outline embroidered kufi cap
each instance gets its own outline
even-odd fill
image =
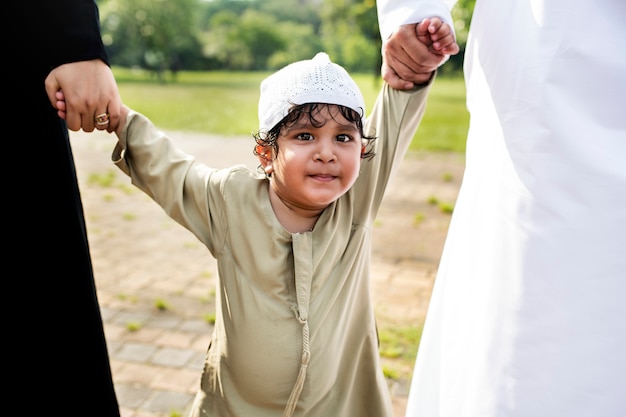
[[[295,105],[310,103],[325,103],[345,106],[358,112],[364,122],[365,114],[365,103],[360,89],[344,68],[332,62],[326,53],[320,52],[313,59],[294,62],[274,73],[262,81],[260,88],[260,95],[258,111],[260,130],[269,131],[288,114],[289,109]]]

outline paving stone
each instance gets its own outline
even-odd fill
[[[196,369],[200,372],[203,369],[206,356],[206,353],[195,352],[186,365],[188,369]],[[207,347],[208,349],[208,344]]]
[[[149,325],[152,326],[164,329],[178,329],[181,325],[182,319],[178,317],[174,316],[156,316],[151,318]]]
[[[172,367],[181,367],[187,364],[194,356],[195,352],[187,349],[169,348],[159,348],[151,358],[151,362],[155,364]]]
[[[201,378],[201,373],[197,370],[193,370],[181,368],[169,368],[164,370],[154,377],[150,383],[150,386],[156,389],[167,391],[180,392],[191,394],[195,394],[199,386]]]
[[[158,349],[158,347],[151,344],[143,343],[133,343],[130,342],[126,343],[118,349],[113,357],[117,359],[133,361],[138,362],[146,362]]]
[[[116,314],[111,322],[120,325],[125,326],[130,323],[136,323],[144,325],[151,319],[151,314],[148,312],[135,312],[121,311]]]
[[[200,333],[212,333],[213,326],[203,320],[197,319],[199,320],[185,320],[178,329],[184,331]]]
[[[134,384],[116,384],[115,389],[120,407],[124,407],[132,409],[138,408],[153,394],[153,390],[146,386]]]
[[[188,394],[168,391],[154,390],[142,406],[143,409],[154,412],[161,413],[168,415],[173,412],[177,412],[183,414],[190,408],[194,398],[194,394]]]

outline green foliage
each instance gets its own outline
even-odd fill
[[[457,42],[463,45],[467,42],[467,39],[472,16],[476,0],[457,0],[457,1],[451,12],[455,25],[454,27],[456,36]]]
[[[318,52],[323,50],[322,42],[319,37],[315,36],[313,26],[309,24],[301,24],[293,22],[285,22],[280,24],[281,32],[288,34],[289,41],[286,44],[286,48],[282,50],[273,52],[267,61],[267,69],[272,70],[276,70],[283,67],[288,64],[299,60],[310,59]]]
[[[380,55],[380,46],[359,35],[349,35],[343,40],[342,49],[343,66],[350,69],[353,72],[357,72],[366,73],[379,67],[378,58]]]
[[[334,60],[352,72],[370,72],[376,75],[380,70],[380,40],[375,0],[284,0],[242,1],[220,0],[205,1],[195,0],[97,0],[99,5],[103,39],[112,65],[130,67],[137,66],[154,72],[155,77],[162,78],[168,71],[189,70],[271,70],[290,62],[311,57],[315,51],[325,50]],[[461,52],[441,68],[444,74],[457,74],[461,71],[465,43],[475,0],[459,0],[452,11]]]
[[[320,9],[321,25],[319,34],[326,52],[332,57],[334,61],[343,66],[350,72],[370,72],[378,74],[380,66],[380,50],[381,44],[375,2],[324,0]]]
[[[201,50],[197,40],[197,29],[198,25],[194,17],[199,3],[195,0],[102,0],[99,5],[103,40],[112,61],[120,65],[132,66],[137,65],[154,71],[157,76],[161,77],[164,71],[184,64],[184,56],[196,53]]]
[[[145,71],[114,67],[114,73],[125,104],[149,117],[160,127],[166,130],[199,132],[229,136],[249,135],[258,129],[257,110],[260,83],[270,72],[180,72],[175,83],[161,83]],[[462,78],[437,77],[430,93],[424,118],[410,146],[411,150],[445,151],[464,152],[469,117],[465,105],[465,87]],[[354,79],[362,90],[368,110],[372,108],[382,83],[381,79],[368,74],[353,74]]]
[[[210,30],[204,33],[206,41],[205,55],[220,62],[223,67],[239,70],[263,70],[267,68],[268,59],[275,53],[286,49],[288,40],[287,33],[281,29],[281,23],[277,21],[275,17],[249,8],[240,17],[229,11],[221,11],[215,14],[211,20]]]
[[[462,73],[465,52],[469,29],[474,8],[475,0],[458,0],[453,8],[452,7],[451,14],[453,19],[456,38],[458,44],[460,48],[460,52],[456,55],[451,56],[448,62],[441,67],[441,74],[447,74],[458,75]]]

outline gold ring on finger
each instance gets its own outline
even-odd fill
[[[96,116],[95,117],[95,121],[97,125],[105,125],[109,123],[109,114],[107,113],[103,113]]]

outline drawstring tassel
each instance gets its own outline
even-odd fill
[[[298,317],[299,321],[303,324],[303,351],[301,360],[301,364],[296,382],[291,393],[286,407],[283,414],[283,417],[291,417],[294,412],[305,382],[307,369],[310,358],[309,329],[307,321]]]

